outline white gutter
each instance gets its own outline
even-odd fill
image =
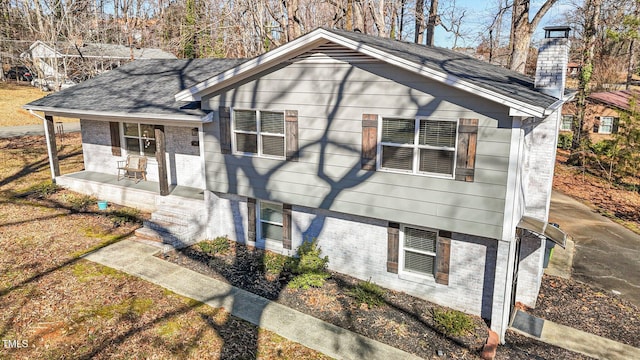
[[[30,106],[26,105],[22,107],[32,112],[33,111],[42,111],[48,114],[58,116],[79,118],[94,117],[98,117],[102,118],[107,117],[111,118],[132,119],[144,119],[166,121],[184,121],[202,123],[212,122],[212,116],[208,114],[204,116],[192,115],[168,114],[136,113],[121,113],[109,111],[97,111],[70,109],[39,106]]]

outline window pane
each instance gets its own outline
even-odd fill
[[[570,131],[572,128],[573,116],[571,115],[563,115],[561,125],[561,130]]]
[[[444,150],[420,149],[419,171],[443,174],[453,174],[454,158],[454,151]]]
[[[123,123],[124,133],[124,135],[129,136],[139,136],[138,129],[138,124],[136,123]]]
[[[422,254],[409,251],[404,252],[405,257],[404,262],[404,270],[411,271],[423,274],[433,274],[434,270],[434,257],[429,255]]]
[[[156,144],[155,140],[145,140],[143,139],[142,141],[144,149],[144,154],[148,156],[155,156],[156,148]]]
[[[413,148],[407,148],[391,146],[382,146],[382,167],[386,168],[408,170],[412,170],[413,156]]]
[[[261,132],[270,133],[280,134],[284,134],[284,114],[275,112],[267,112],[263,111],[260,113],[261,127]]]
[[[257,131],[257,124],[256,111],[236,110],[234,112],[234,122],[235,130],[252,131],[254,132]]]
[[[154,127],[153,125],[141,124],[140,126],[141,132],[141,136],[145,138],[155,138],[155,134]]]
[[[252,134],[236,133],[236,149],[238,152],[253,153],[257,153],[257,134]]]
[[[260,219],[266,221],[282,224],[283,219],[282,212],[283,214],[283,209],[282,205],[262,202],[260,204]]]
[[[420,120],[419,144],[424,145],[428,145],[442,147],[455,147],[456,135],[456,122],[448,121]]]
[[[383,119],[382,142],[386,142],[402,144],[414,144],[415,128],[415,120],[399,119]]]
[[[261,223],[261,234],[263,239],[268,239],[273,240],[282,241],[282,234],[283,232],[282,225],[277,225],[265,223]]]
[[[435,252],[436,245],[437,233],[434,231],[405,227],[404,232],[404,246],[406,247],[428,252]]]
[[[265,155],[284,156],[284,137],[280,136],[262,136],[262,140],[263,154]]]
[[[132,153],[135,154],[140,154],[140,142],[138,138],[125,138],[127,151]]]
[[[612,132],[613,122],[613,118],[611,117],[601,117],[599,131],[597,132],[608,134]]]

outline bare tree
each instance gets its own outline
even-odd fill
[[[434,46],[434,34],[436,26],[440,25],[440,18],[438,14],[438,0],[431,0],[430,8],[426,28],[426,45],[430,46]]]
[[[510,55],[509,68],[519,72],[524,73],[532,36],[539,23],[550,8],[555,4],[557,0],[546,0],[542,5],[531,21],[529,21],[530,4],[530,0],[514,0],[512,10],[512,16],[510,40]]]
[[[584,121],[586,106],[586,98],[588,94],[593,68],[593,62],[597,31],[599,24],[599,20],[602,2],[602,0],[587,0],[584,6],[585,8],[586,20],[583,37],[584,49],[583,47],[582,63],[583,65],[580,74],[579,86],[578,90],[576,108],[577,106],[577,115],[574,119],[573,128],[572,150],[576,150],[580,148],[582,141],[582,127]]]

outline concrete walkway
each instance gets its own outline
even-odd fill
[[[20,136],[31,136],[44,135],[44,127],[42,123],[37,125],[28,125],[20,126],[4,127],[0,127],[0,138],[8,138]],[[63,128],[65,133],[76,132],[80,131],[80,122],[72,122],[70,123],[63,123]],[[56,134],[59,130],[56,128]]]
[[[570,235],[575,243],[575,254],[573,255],[571,277],[576,280],[610,291],[640,307],[640,236],[594,211],[595,210],[576,200],[559,192],[552,193],[549,221],[558,223],[564,231]],[[554,257],[556,254],[557,247],[554,251]]]
[[[272,331],[290,340],[338,359],[421,359],[416,356],[333,325],[230,285],[152,256],[160,251],[159,247],[127,239],[88,254],[84,258],[141,278],[168,289],[176,293],[202,302],[215,308],[222,307],[233,315],[265,329]]]
[[[572,328],[535,317],[518,310],[514,319],[511,329],[526,336],[530,336],[542,342],[556,346],[599,359],[619,360],[640,359],[640,349]]]

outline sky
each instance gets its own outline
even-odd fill
[[[499,0],[440,0],[439,5],[441,11],[446,11],[446,8],[455,1],[456,8],[462,8],[467,9],[467,14],[464,19],[463,32],[468,33],[468,37],[462,40],[458,40],[457,46],[463,47],[468,46],[472,47],[478,45],[480,39],[481,31],[484,31],[495,15]],[[551,8],[543,18],[534,35],[534,41],[543,38],[544,34],[542,28],[546,26],[557,25],[564,25],[562,14],[572,8],[571,0],[558,0],[556,4]],[[439,26],[435,32],[435,37],[434,41],[436,46],[451,48],[454,42],[453,36]],[[530,20],[534,16],[544,1],[542,0],[531,0]],[[511,17],[510,12],[504,19],[505,27],[503,34],[508,36]]]

